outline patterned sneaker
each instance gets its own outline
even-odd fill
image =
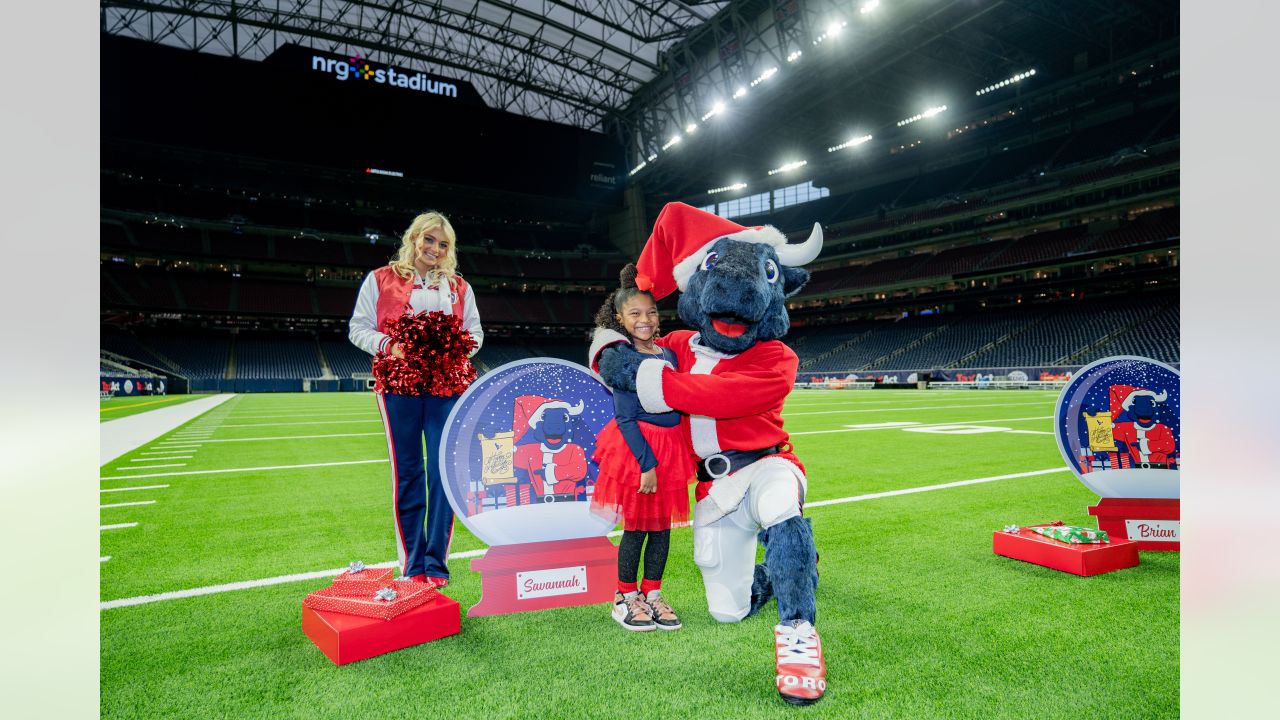
[[[612,612],[612,616],[625,630],[638,632],[651,631],[656,627],[648,606],[642,596],[637,593],[629,598],[624,597],[621,592],[615,592],[615,598]]]
[[[825,668],[820,639],[815,628],[806,621],[793,621],[775,626],[776,671],[776,686],[783,700],[793,705],[809,705],[821,699],[826,691]]]
[[[658,590],[649,592],[645,600],[650,610],[650,614],[658,629],[669,631],[677,630],[682,627],[682,623],[672,608],[661,595]]]

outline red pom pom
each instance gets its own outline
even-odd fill
[[[468,356],[476,346],[475,340],[466,330],[458,316],[434,311],[415,315],[407,314],[389,323],[383,331],[392,339],[388,346],[398,344],[406,357],[402,359],[386,353],[378,353],[374,360],[375,391],[381,393],[390,392],[407,395],[429,394],[434,396],[447,397],[462,394],[476,377],[477,373]]]

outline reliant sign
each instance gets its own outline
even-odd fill
[[[331,58],[320,55],[312,55],[310,62],[312,71],[325,73],[340,81],[355,80],[369,81],[383,85],[388,85],[435,95],[454,98],[458,97],[458,86],[454,83],[433,79],[421,72],[407,73],[388,66],[379,68],[358,54],[346,60]]]

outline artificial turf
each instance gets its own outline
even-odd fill
[[[1083,579],[991,554],[991,532],[1001,526],[1057,520],[1092,525],[1085,508],[1097,499],[1067,471],[809,508],[821,556],[818,627],[823,637],[830,690],[820,704],[799,710],[782,704],[773,688],[772,609],[735,625],[721,625],[707,615],[688,528],[676,528],[663,591],[686,623],[680,632],[633,634],[617,629],[604,605],[464,620],[460,635],[342,667],[333,666],[299,631],[301,598],[327,582],[322,578],[101,611],[102,710],[105,717],[368,717],[409,711],[453,718],[615,718],[629,713],[661,718],[817,717],[980,718],[1055,716],[1159,718],[1178,716],[1178,555],[1144,552],[1140,567]],[[105,600],[339,567],[354,559],[377,562],[393,559],[390,480],[385,445],[371,395],[241,395],[187,425],[213,432],[173,468],[125,470],[172,440],[172,434],[102,467],[102,489],[167,484],[168,488],[102,493],[103,504],[155,498],[157,504],[102,509],[102,524],[138,522],[138,527],[102,531],[101,598]],[[1064,467],[1050,433],[1053,394],[1033,392],[796,391],[786,409],[787,427],[809,474],[811,502],[949,482]],[[889,422],[966,423],[1046,434],[959,429],[964,435],[846,427]],[[479,601],[480,582],[465,559],[455,559],[448,593],[466,608]],[[366,464],[186,475],[164,473],[355,461],[380,460]],[[453,552],[485,547],[458,523]]]

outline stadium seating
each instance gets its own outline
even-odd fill
[[[318,353],[319,348],[315,339],[310,337],[304,338],[254,337],[242,333],[237,337],[235,345],[235,378],[241,379],[310,378],[319,378],[323,374]]]

